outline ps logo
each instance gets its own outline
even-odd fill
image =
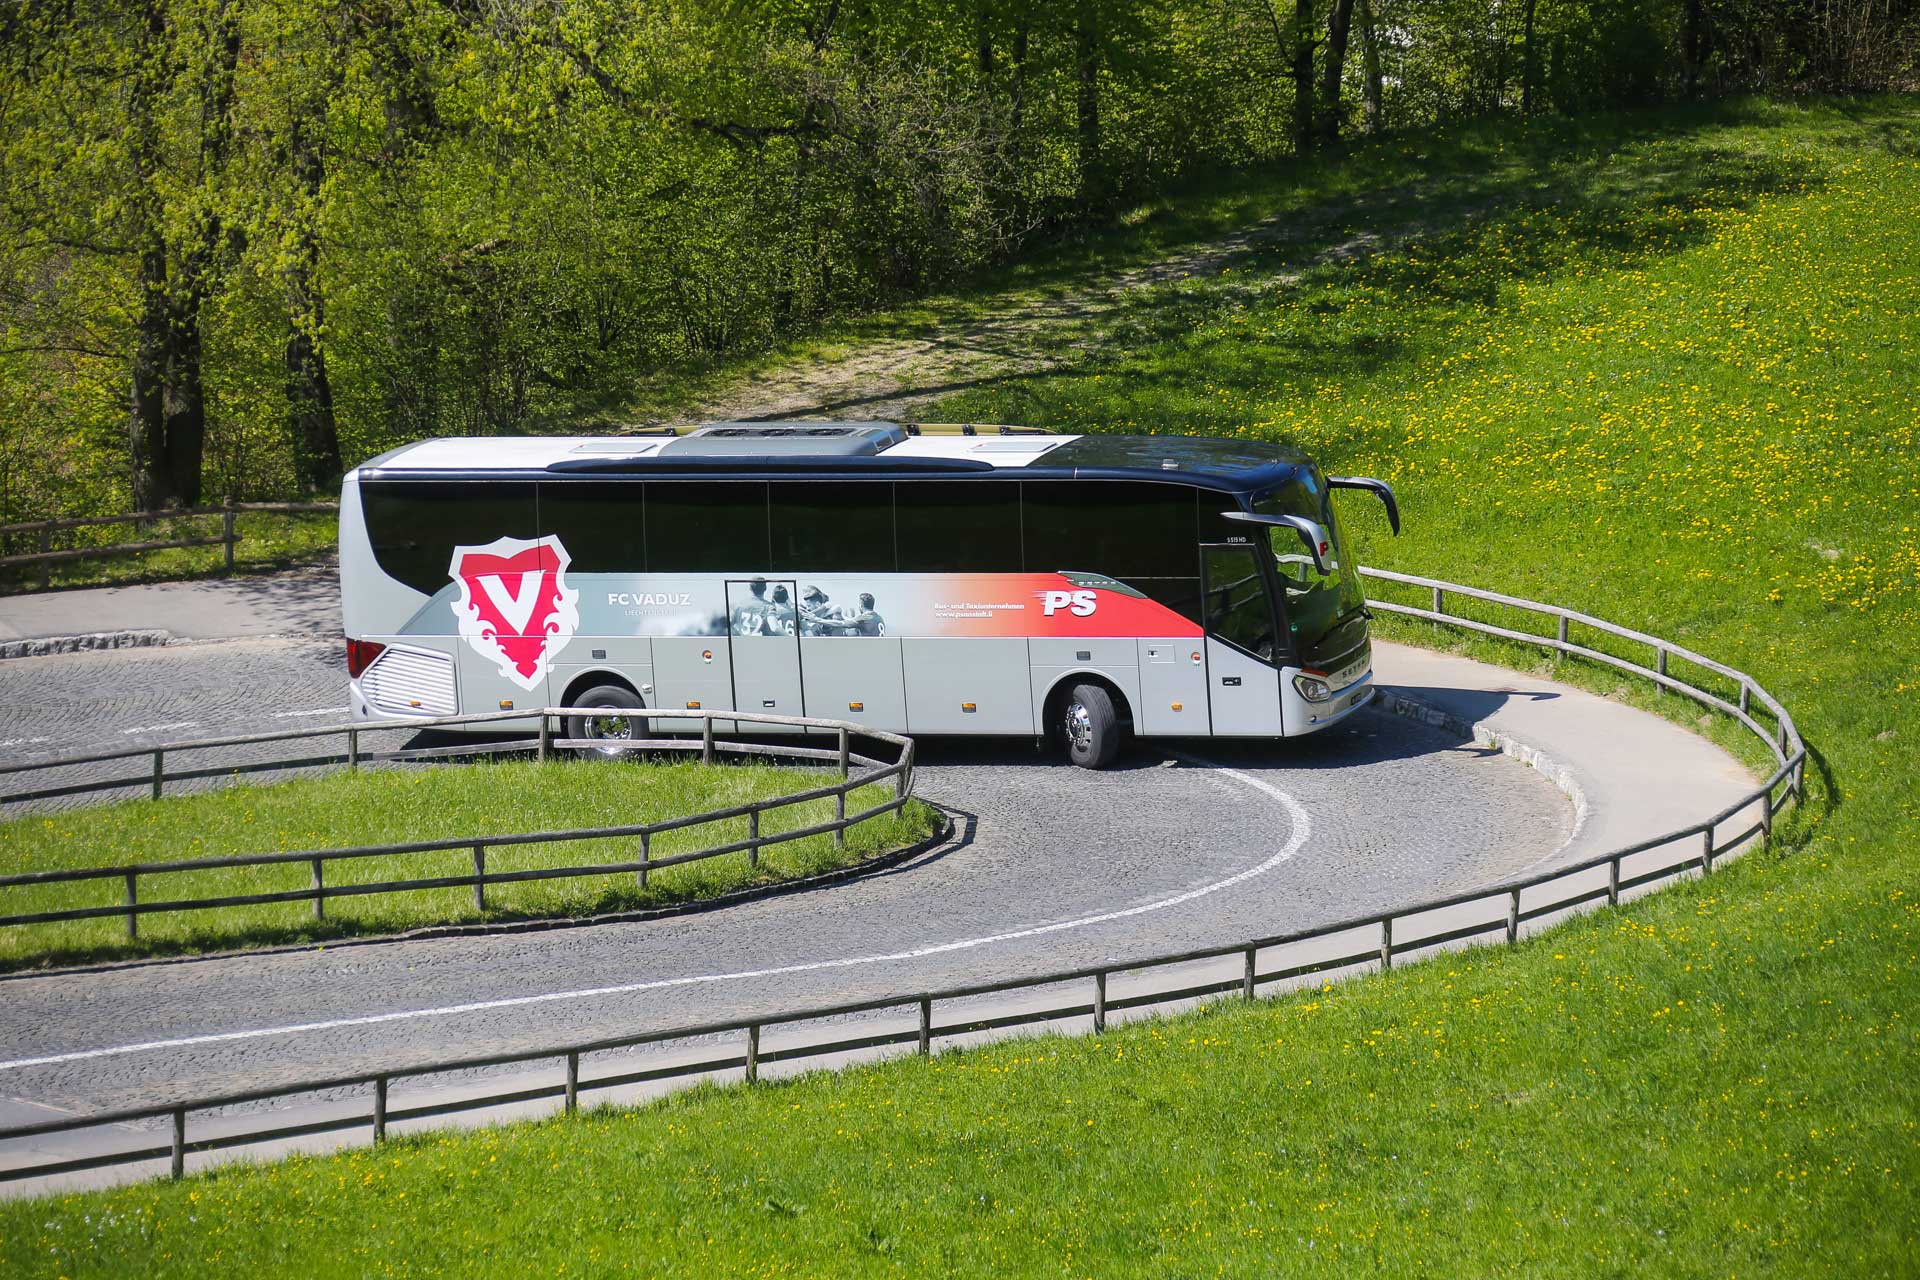
[[[1096,609],[1096,593],[1090,590],[1066,591],[1050,590],[1042,593],[1043,615],[1050,617],[1064,607],[1074,616],[1084,618],[1092,615]]]

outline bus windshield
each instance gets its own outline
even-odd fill
[[[1284,611],[1290,633],[1302,662],[1309,665],[1336,657],[1352,643],[1340,632],[1352,621],[1363,616],[1364,598],[1330,499],[1330,491],[1316,474],[1310,473],[1301,480],[1259,496],[1253,507],[1258,514],[1305,516],[1328,530],[1327,574],[1321,574],[1300,538],[1290,529],[1269,529],[1270,541],[1284,595]]]

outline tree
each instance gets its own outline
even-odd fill
[[[1321,95],[1320,130],[1322,139],[1330,143],[1338,139],[1341,121],[1343,79],[1354,0],[1333,0],[1329,13],[1327,38]]]

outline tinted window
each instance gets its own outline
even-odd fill
[[[895,565],[894,540],[894,485],[888,483],[834,482],[809,483],[775,482],[771,485],[772,570],[800,572],[894,571]]]
[[[735,571],[742,572],[765,569],[769,556],[766,483],[759,482],[651,482],[646,485],[644,521],[649,572]]]
[[[448,584],[454,547],[484,545],[502,537],[532,539],[538,535],[533,484],[468,483],[392,483],[369,481],[361,485],[361,497],[368,533],[377,563],[386,574],[429,596]]]
[[[1151,599],[1168,607],[1196,624],[1204,623],[1202,608],[1200,579],[1196,577],[1180,578],[1133,578],[1128,582]]]
[[[1023,483],[1025,564],[1029,571],[1072,570],[1096,572],[1129,581],[1136,578],[1192,575],[1195,565],[1196,524],[1194,490],[1184,485],[1111,481],[1031,481]]]
[[[1206,630],[1263,660],[1273,661],[1277,649],[1269,600],[1254,548],[1209,548],[1206,552]]]
[[[558,535],[569,554],[571,571],[637,573],[647,569],[643,517],[643,486],[636,483],[590,483],[570,482],[542,484],[539,490],[539,524],[542,535]]]
[[[973,481],[909,481],[896,485],[896,548],[900,572],[1018,572],[1022,570],[1019,485],[1013,481],[981,480]]]

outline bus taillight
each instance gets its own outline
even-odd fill
[[[385,644],[373,641],[349,639],[345,642],[347,646],[347,667],[350,678],[358,678],[386,648]]]

